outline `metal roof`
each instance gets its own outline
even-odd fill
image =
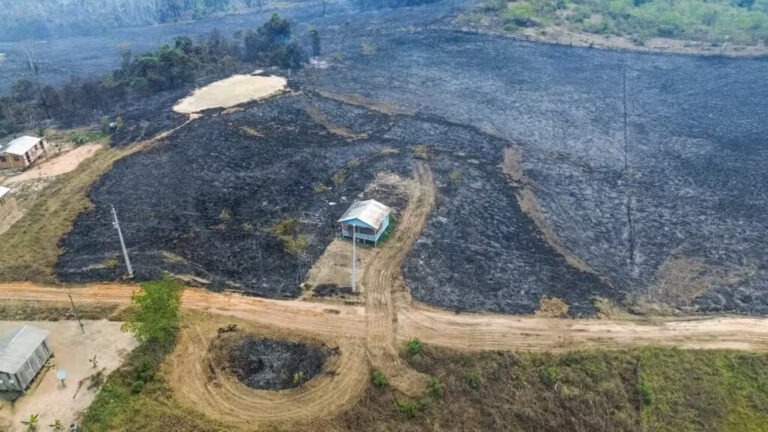
[[[0,153],[7,153],[21,156],[25,154],[42,140],[42,138],[35,137],[29,136],[22,136],[11,141],[0,149]]]
[[[1,199],[10,192],[11,189],[6,187],[0,186],[0,199]]]
[[[337,222],[344,222],[356,219],[377,230],[380,228],[383,221],[390,214],[391,209],[383,204],[375,200],[368,200],[364,201],[355,201]]]
[[[40,345],[49,335],[49,331],[26,325],[24,326],[6,331],[0,338],[0,372],[11,374],[16,374]]]

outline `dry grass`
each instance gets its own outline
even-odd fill
[[[61,250],[59,241],[71,228],[76,217],[80,212],[90,209],[92,204],[86,195],[92,184],[104,173],[111,168],[114,161],[131,153],[132,150],[105,148],[96,153],[87,164],[79,166],[75,171],[60,176],[40,191],[37,194],[25,215],[0,237],[0,268],[4,270],[0,274],[1,281],[30,281],[50,283],[56,282],[53,269]]]
[[[417,112],[414,110],[405,110],[398,107],[392,102],[385,102],[377,101],[355,94],[350,94],[336,93],[324,91],[320,91],[317,93],[324,97],[351,105],[360,106],[388,115],[395,115],[399,114],[408,115],[413,115]]]
[[[719,286],[729,286],[742,283],[757,271],[756,266],[748,266],[727,271],[717,271],[699,259],[682,256],[672,256],[665,261],[659,269],[655,281],[645,293],[628,300],[633,311],[650,315],[664,315],[673,314],[680,310],[692,310],[696,308],[691,303],[699,296]]]
[[[555,297],[543,296],[540,301],[540,308],[535,313],[536,316],[555,318],[567,318],[569,307],[562,299]]]
[[[316,105],[311,105],[306,108],[307,113],[313,121],[322,126],[331,133],[346,139],[354,140],[359,139],[364,139],[368,137],[368,135],[364,133],[357,133],[345,127],[336,124],[331,121],[325,113],[321,111]]]
[[[0,302],[0,315],[4,320],[27,321],[49,321],[72,320],[77,318],[72,308],[70,303],[55,303],[39,302],[17,301]],[[122,308],[117,305],[99,304],[84,304],[76,306],[80,318],[87,320],[107,319],[120,321]]]

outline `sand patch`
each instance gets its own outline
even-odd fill
[[[29,180],[53,177],[73,171],[84,161],[93,156],[96,152],[102,148],[102,145],[97,143],[90,143],[79,147],[46,161],[39,162],[29,169],[18,175],[9,178],[6,183],[11,184]]]
[[[104,321],[84,321],[85,336],[82,334],[76,321],[45,322],[41,321],[0,321],[0,332],[27,324],[49,330],[54,356],[49,360],[50,368],[44,367],[25,395],[13,403],[0,399],[0,430],[17,431],[24,430],[20,420],[27,419],[32,414],[39,414],[39,424],[43,426],[51,424],[57,418],[66,426],[75,421],[77,416],[89,406],[99,387],[88,388],[92,381],[91,377],[99,373],[104,377],[119,366],[123,361],[125,355],[137,345],[133,336],[120,330],[121,323]],[[62,368],[68,371],[66,387],[61,388],[56,376],[56,370]],[[96,356],[96,368],[88,361]]]
[[[284,90],[288,82],[284,77],[273,76],[235,75],[223,80],[215,82],[205,87],[196,90],[191,94],[178,102],[173,108],[176,113],[191,114],[214,108],[229,108],[249,102],[266,98]]]

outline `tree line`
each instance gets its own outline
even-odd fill
[[[0,137],[45,122],[57,122],[67,125],[91,121],[99,115],[115,111],[119,105],[132,99],[188,86],[200,78],[229,75],[250,65],[275,66],[287,69],[300,68],[308,59],[303,45],[293,35],[291,22],[275,13],[272,18],[255,31],[237,32],[233,38],[226,38],[219,31],[215,31],[205,38],[197,40],[184,36],[176,37],[172,44],[166,44],[155,51],[135,54],[127,47],[121,48],[121,65],[111,73],[95,78],[72,80],[59,88],[41,84],[35,63],[31,58],[29,64],[29,77],[17,81],[6,95],[0,99]],[[315,31],[307,35],[314,55],[319,54],[319,35]]]

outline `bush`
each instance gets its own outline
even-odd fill
[[[652,390],[649,384],[644,382],[637,383],[637,389],[641,400],[644,406],[650,406],[653,401],[653,395]]]
[[[165,276],[162,280],[142,283],[139,291],[132,295],[132,301],[137,307],[133,308],[131,313],[123,327],[126,330],[132,331],[138,339],[144,342],[151,342],[166,346],[174,338],[180,318],[181,294],[184,288],[178,281]],[[136,370],[141,372],[143,367],[150,368],[144,364]]]
[[[329,189],[329,187],[324,184],[321,183],[316,185],[313,188],[314,193],[316,194],[320,194],[328,191]]]
[[[419,410],[418,404],[412,400],[404,398],[401,398],[396,400],[394,407],[395,411],[407,419],[411,419],[415,418]]]
[[[504,15],[505,20],[519,26],[526,27],[535,25],[534,16],[535,12],[533,6],[527,2],[519,2],[513,4]]]
[[[444,386],[442,382],[437,378],[431,378],[428,382],[428,388],[431,395],[435,397],[442,397],[444,394]]]
[[[379,388],[383,388],[389,384],[388,377],[383,373],[377,370],[374,370],[371,378],[373,385]]]
[[[420,353],[423,349],[423,343],[417,338],[412,338],[407,342],[406,349],[408,356],[412,357]]]
[[[475,371],[470,373],[467,376],[467,384],[471,389],[476,390],[480,388],[482,381],[479,372]]]

